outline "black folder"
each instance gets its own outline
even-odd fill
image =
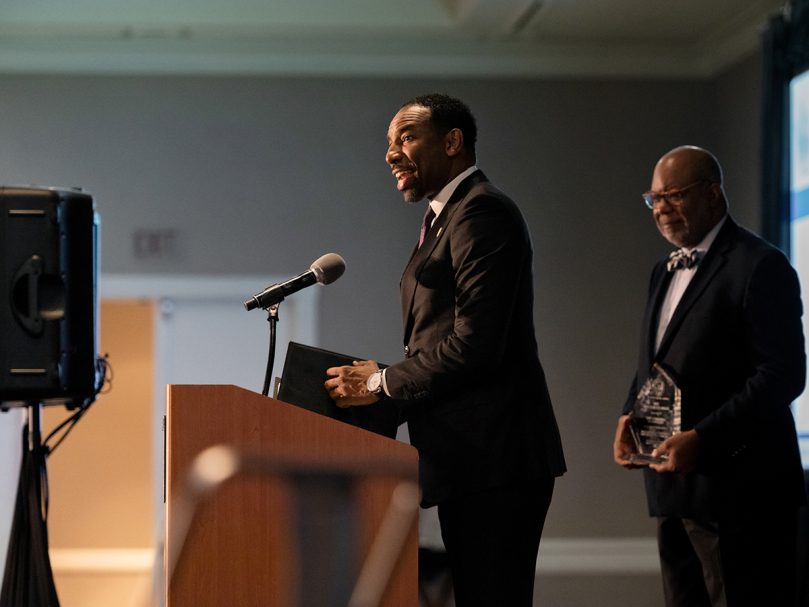
[[[398,424],[398,410],[390,399],[384,399],[372,405],[344,408],[337,407],[324,387],[324,383],[328,378],[325,369],[336,366],[351,365],[353,361],[362,359],[294,342],[289,342],[278,394],[280,400],[320,414],[391,438],[395,438]]]

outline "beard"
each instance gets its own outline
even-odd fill
[[[403,196],[405,204],[411,204],[416,203],[421,201],[425,198],[425,194],[422,188],[417,185],[402,191]]]
[[[405,204],[413,204],[417,203],[421,201],[425,198],[424,195],[420,195],[420,193],[414,190],[404,191],[403,194]]]

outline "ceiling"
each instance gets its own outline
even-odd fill
[[[768,17],[778,12],[786,0],[0,0],[0,73],[361,75],[366,76],[577,76],[710,77],[757,47],[761,30]]]

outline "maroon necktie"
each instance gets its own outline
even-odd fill
[[[435,217],[435,214],[431,206],[429,204],[423,218],[418,245],[420,247],[424,241],[425,237],[431,226],[432,222]]]

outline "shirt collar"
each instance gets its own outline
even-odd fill
[[[429,201],[429,203],[434,212],[437,217],[441,212],[459,184],[467,177],[479,169],[473,164],[472,166],[464,170],[444,186],[434,198]]]

